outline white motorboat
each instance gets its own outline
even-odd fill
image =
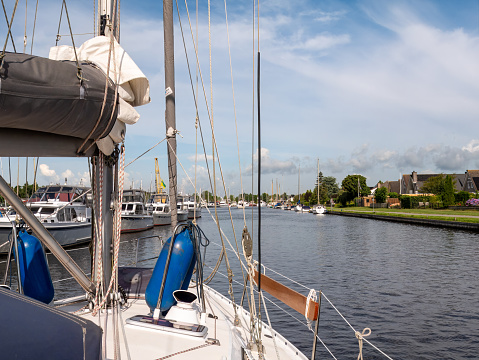
[[[201,207],[199,203],[197,202],[191,201],[190,199],[188,200],[183,202],[183,210],[187,210],[188,212],[188,219],[200,218],[201,216]]]
[[[170,225],[171,223],[171,214],[169,206],[169,204],[161,203],[153,203],[148,207],[148,211],[153,215],[153,220],[154,226],[165,225]]]
[[[315,214],[325,214],[327,211],[324,205],[320,204],[318,204],[312,208],[312,213]]]
[[[49,185],[51,186],[41,187],[29,198],[26,205],[30,210],[44,225],[60,245],[64,247],[77,245],[90,241],[91,237],[91,209],[89,205],[88,194],[91,199],[91,194],[87,193],[88,188],[65,185]],[[12,230],[12,220],[20,219],[12,209],[0,218],[0,253],[5,253],[9,251],[9,235]]]
[[[121,213],[121,232],[135,232],[149,229],[153,227],[153,216],[147,212],[145,204],[145,191],[136,189],[123,190],[123,199]]]
[[[171,216],[169,200],[167,193],[158,193],[156,194],[152,194],[146,206],[148,213],[152,214],[154,226],[167,225],[171,225]]]

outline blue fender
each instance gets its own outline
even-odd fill
[[[23,230],[18,233],[18,253],[20,269],[20,276],[24,294],[29,297],[33,298],[44,303],[48,304],[54,299],[54,289],[50,273],[43,248],[39,240]]]
[[[173,292],[177,290],[187,288],[191,279],[196,260],[193,243],[192,235],[189,229],[186,228],[176,236],[165,283],[163,295],[160,307],[161,313],[168,310],[177,303],[173,296]],[[145,299],[152,312],[156,308],[158,300],[169,248],[171,241],[171,236],[164,245],[162,249],[145,292]]]

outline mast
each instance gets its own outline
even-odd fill
[[[320,187],[319,180],[320,180],[319,177],[319,157],[317,160],[317,174],[318,178],[317,183],[317,203],[319,206],[319,185]]]
[[[115,194],[115,185],[118,179],[118,162],[114,152],[112,155],[103,157],[99,156],[94,156],[94,176],[97,184],[103,183],[96,188],[101,192],[96,195],[102,199],[102,205],[98,212],[94,211],[94,222],[97,224],[101,216],[102,221],[101,236],[101,241],[103,245],[103,249],[108,249],[103,252],[102,262],[104,282],[104,290],[106,293],[112,274],[113,224],[113,211],[111,204],[119,200],[112,194]],[[112,31],[114,36],[118,42],[119,40],[117,14],[113,0],[100,0],[98,4],[98,27],[97,31],[100,36],[109,36]],[[95,269],[93,269],[94,277],[98,272],[98,259],[94,259]],[[103,159],[103,165],[99,162]],[[100,251],[95,251],[96,255]]]
[[[301,203],[300,185],[300,166],[299,164],[298,179],[298,189],[299,203]]]
[[[173,0],[163,0],[163,7],[164,37],[165,80],[165,94],[166,98],[165,117],[165,121],[167,132],[168,163],[169,181],[169,191],[171,218],[171,226],[173,230],[177,224],[177,178],[176,153],[176,130],[175,107],[175,89],[174,66],[174,41],[173,18]]]

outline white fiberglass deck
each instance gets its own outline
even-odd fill
[[[81,310],[76,314],[95,323],[102,327],[106,341],[107,359],[115,359],[115,347],[119,344],[121,359],[128,359],[122,327],[125,331],[127,345],[131,359],[162,359],[166,358],[199,360],[204,359],[244,359],[258,359],[258,352],[247,350],[247,345],[250,338],[249,331],[250,314],[242,308],[237,307],[241,325],[234,326],[234,312],[231,302],[213,289],[205,287],[206,307],[206,314],[203,325],[208,328],[204,336],[193,336],[135,325],[127,323],[127,319],[140,315],[146,316],[150,311],[144,299],[129,299],[127,304],[121,308],[119,333],[116,337],[120,341],[115,343],[114,322],[113,310],[105,311],[94,317],[89,310]],[[308,359],[279,334],[271,330],[263,323],[262,337],[265,355],[265,359],[282,359]],[[65,311],[74,312],[83,307],[86,303],[77,303],[61,307]],[[275,349],[274,340],[277,344]]]

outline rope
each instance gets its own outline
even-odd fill
[[[269,315],[264,298],[263,293],[262,291],[259,295],[261,298],[263,303],[263,307],[267,318],[270,329],[272,329],[271,321],[270,320]],[[279,352],[277,346],[276,341],[276,337],[273,336],[272,339],[276,354],[278,360],[280,360]],[[259,340],[261,340],[260,338]]]
[[[114,81],[115,87],[115,94],[113,104],[113,109],[112,107],[110,118],[107,125],[103,130],[101,134],[95,139],[95,142],[103,137],[110,126],[114,116],[117,104],[118,92],[119,83],[120,79],[120,72],[122,71],[117,71],[117,67],[115,51],[115,44],[114,31],[110,31],[110,40],[109,57],[108,62],[110,64],[111,57],[111,53],[113,53],[113,70],[117,77]],[[114,5],[114,10],[112,16],[113,19],[115,19],[115,10],[117,7],[117,1],[115,0]],[[89,146],[85,151],[86,152],[94,145],[93,141]],[[108,90],[106,83],[106,91]],[[106,96],[104,100],[106,102]],[[108,76],[109,78],[109,71]],[[99,122],[100,118],[98,121]]]
[[[25,0],[25,16],[24,33],[24,46],[23,51],[24,55],[26,51],[27,39],[27,20],[28,6],[28,2],[29,1]]]
[[[115,89],[115,93],[113,105],[110,118],[107,125],[99,136],[85,150],[84,152],[88,151],[105,133],[109,127],[114,116],[117,103],[118,89],[118,80],[120,75],[119,72],[117,74],[116,60],[114,45],[114,39],[113,32],[110,28],[110,43],[108,57],[108,61],[107,70],[105,78],[105,85],[104,96],[101,109],[100,114],[95,125],[83,142],[77,150],[77,153],[80,153],[82,149],[85,145],[88,140],[92,135],[97,128],[102,118],[104,110],[106,105],[108,92],[108,85],[110,77],[110,67],[112,52],[113,54],[113,60],[114,72],[117,76],[117,79],[114,79]],[[115,9],[112,16],[113,20],[115,17]],[[116,0],[115,1],[114,10],[116,7]]]
[[[354,328],[339,311],[333,304],[326,296],[323,291],[321,294],[328,302],[333,308],[340,316],[349,326],[354,332],[355,334],[358,333]],[[379,352],[387,358],[391,360],[393,359],[390,357],[377,347],[366,339],[363,338],[362,340],[363,340],[370,345]]]
[[[38,6],[39,0],[37,0],[36,5],[34,21],[32,33],[31,51],[30,54],[33,54],[33,48],[34,40],[36,25],[37,16],[38,10]]]
[[[191,348],[181,351],[156,359],[157,360],[161,360],[166,359],[182,354],[199,349],[209,346],[214,344],[215,343],[211,343],[207,342],[207,343]]]
[[[165,140],[168,138],[164,138],[164,139],[160,141],[156,144],[140,155],[133,160],[128,163],[125,167],[125,168],[127,167],[134,162],[140,158],[153,149],[160,144]]]
[[[9,26],[8,16],[6,10],[3,0],[1,0],[3,10],[6,22],[7,22],[7,26]],[[8,39],[8,35],[10,36],[13,48],[15,53],[16,53],[16,49],[13,37],[11,32],[10,29],[7,35],[7,39]]]
[[[356,338],[358,339],[359,347],[359,352],[357,360],[363,360],[362,347],[363,349],[363,338],[369,336],[371,333],[371,329],[369,328],[364,328],[362,332],[363,333],[361,333],[357,331],[355,333]]]
[[[60,14],[58,27],[57,32],[56,41],[55,46],[58,46],[58,42],[59,42],[61,38],[60,31],[62,18],[63,12],[64,3],[62,1],[62,5]]]
[[[80,66],[77,54],[72,30],[68,12],[66,2],[66,0],[63,0],[64,7],[65,9],[65,13],[67,17],[68,24],[72,42],[72,45],[76,61],[77,69],[77,76],[80,82],[80,85],[82,85],[84,78],[83,80],[82,74],[82,70]]]
[[[95,161],[99,161],[99,172],[98,176],[99,180],[97,183],[95,175],[95,187],[97,191],[95,192],[94,201],[94,205],[96,205],[96,214],[97,220],[95,223],[95,234],[97,239],[97,243],[95,247],[95,254],[98,250],[98,252],[95,257],[97,261],[97,267],[96,285],[95,306],[92,312],[92,315],[95,316],[99,309],[98,305],[100,300],[100,290],[103,278],[102,243],[102,204],[103,182],[103,171],[104,155],[101,151],[99,155]],[[98,199],[100,201],[95,201]]]
[[[233,102],[233,106],[235,125],[236,138],[238,155],[239,174],[240,178],[241,193],[244,195],[242,176],[240,155],[239,140],[238,132],[237,119],[236,104],[235,100],[234,83],[231,52],[229,30],[227,12],[227,7],[226,0],[224,0],[225,10],[225,19],[227,32],[228,49],[230,69],[231,80],[232,90]],[[245,208],[243,206],[243,212],[244,226],[246,226]]]
[[[0,55],[0,70],[3,66],[4,60],[6,49],[6,48],[8,41],[8,35],[10,34],[11,37],[11,29],[16,11],[18,3],[18,0],[16,0],[13,12],[11,17],[10,24],[8,21],[8,17],[7,20],[8,30],[6,38],[2,52]],[[2,6],[3,4],[3,0],[2,1]],[[5,8],[4,6],[4,10],[5,12]],[[13,43],[13,39],[12,37],[12,41]]]

